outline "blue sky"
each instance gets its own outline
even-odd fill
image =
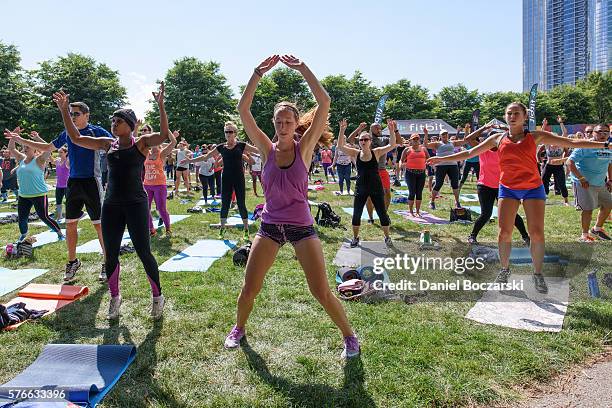
[[[187,0],[168,2],[156,1],[108,1],[92,3],[84,1],[37,1],[2,1],[3,22],[0,26],[0,40],[16,45],[20,50],[24,69],[36,68],[38,62],[72,52],[88,55],[120,72],[122,84],[127,88],[130,105],[141,115],[148,106],[147,101],[157,79],[161,79],[174,60],[187,56],[217,61],[237,96],[238,87],[246,82],[253,68],[269,54],[290,53],[302,58],[320,78],[330,74],[352,75],[358,69],[375,85],[379,86],[405,78],[436,92],[443,86],[461,83],[484,92],[499,90],[520,91],[522,86],[522,32],[521,25],[522,1],[512,0],[507,2],[478,0],[338,1],[329,0],[289,1],[221,1],[212,3]]]

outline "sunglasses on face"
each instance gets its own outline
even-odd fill
[[[359,141],[362,142],[370,141],[370,138],[360,138]]]
[[[82,115],[82,113],[80,112],[72,111],[74,112],[70,112],[71,117],[78,117]]]
[[[232,130],[231,130],[225,130],[224,133],[227,134],[232,134],[236,132]]]
[[[593,133],[593,130],[588,130],[590,131],[586,131],[584,132],[588,134],[589,133]]]

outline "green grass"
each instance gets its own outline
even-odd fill
[[[463,317],[474,302],[421,302],[411,305],[400,302],[371,304],[343,303],[362,343],[362,357],[346,363],[339,358],[342,346],[340,334],[309,292],[304,277],[290,245],[284,246],[268,275],[248,324],[248,345],[238,350],[224,351],[222,341],[234,322],[236,300],[243,278],[243,269],[234,266],[229,255],[216,262],[206,273],[161,273],[161,281],[167,301],[164,320],[154,323],[148,316],[151,292],[142,267],[135,253],[122,257],[121,286],[124,301],[120,321],[110,325],[106,318],[109,297],[107,287],[96,282],[102,258],[98,255],[85,254],[77,284],[90,286],[90,295],[53,315],[10,332],[0,333],[0,383],[6,382],[32,363],[46,343],[137,344],[138,357],[105,400],[102,407],[339,407],[387,407],[487,405],[517,400],[517,387],[536,381],[543,381],[594,354],[612,342],[612,309],[610,291],[602,287],[603,299],[591,300],[586,291],[586,273],[590,270],[611,271],[610,244],[597,243],[590,254],[584,244],[574,243],[579,233],[579,214],[572,208],[554,205],[546,207],[546,238],[552,248],[561,243],[572,243],[557,248],[570,259],[585,253],[583,264],[572,274],[570,306],[561,333],[536,333],[478,324]],[[151,243],[159,264],[198,239],[218,237],[206,224],[218,221],[218,214],[201,214],[173,225],[173,239],[155,237]],[[12,268],[45,267],[50,271],[34,282],[61,283],[66,254],[65,243],[55,243],[36,250],[33,260],[0,261],[0,266]],[[330,286],[334,286],[335,267],[331,263],[342,240],[349,237],[349,231],[318,228],[327,263]],[[467,236],[472,226],[449,225],[429,228],[448,252]],[[350,230],[350,219],[339,207],[352,205],[352,198],[332,196],[338,185],[326,185],[326,191],[310,195],[313,200],[330,202]],[[400,217],[391,213],[394,242],[416,242],[421,227],[402,221]],[[17,238],[17,224],[0,226],[1,244]],[[378,226],[363,225],[362,239],[378,240],[383,236]],[[447,218],[450,194],[446,185],[436,215]],[[90,223],[81,222],[80,244],[96,237]],[[177,199],[169,201],[170,213],[181,214],[195,202],[182,205]],[[483,241],[495,239],[496,226],[486,225],[479,238]],[[247,195],[250,209],[263,200]],[[240,239],[240,230],[230,232],[228,238]],[[463,192],[474,192],[474,184],[469,182]],[[13,293],[0,298],[0,302],[9,300]],[[561,203],[559,197],[552,197],[551,202]],[[392,203],[391,209],[406,208]],[[30,232],[44,231],[39,226]]]

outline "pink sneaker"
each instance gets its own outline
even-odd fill
[[[224,344],[225,348],[229,349],[233,348],[237,348],[240,344],[241,339],[245,336],[245,332],[244,328],[241,329],[236,326],[234,326],[226,338]]]

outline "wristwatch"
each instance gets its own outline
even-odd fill
[[[610,142],[609,140],[608,140],[604,142],[604,146],[607,150],[609,148]]]

